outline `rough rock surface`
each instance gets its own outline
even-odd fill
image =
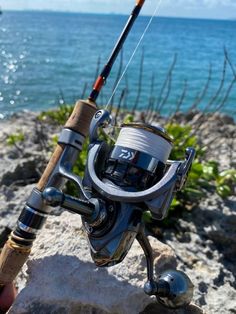
[[[92,262],[84,233],[81,227],[81,222],[79,216],[64,212],[61,216],[55,217],[50,217],[41,233],[40,237],[36,240],[32,254],[28,263],[28,283],[25,289],[22,290],[13,307],[10,313],[20,314],[21,313],[50,313],[52,307],[54,313],[78,313],[138,313],[146,307],[151,301],[149,297],[145,295],[142,289],[146,279],[146,263],[144,255],[137,241],[135,242],[124,262],[113,267],[107,268],[97,268]],[[161,271],[176,267],[176,260],[175,255],[172,249],[166,245],[153,238],[151,238],[151,244],[154,249],[155,264],[156,270]]]
[[[235,260],[236,226],[236,198],[223,202],[218,196],[214,195],[202,202],[199,207],[195,209],[190,213],[186,213],[182,219],[178,221],[178,232],[175,230],[166,230],[164,234],[164,241],[174,249],[178,258],[178,266],[184,271],[186,271],[195,284],[195,288],[196,292],[194,301],[208,314],[213,314],[218,313],[223,314],[236,313],[236,284],[235,280],[236,268]]]
[[[155,313],[201,313],[200,309],[193,306],[176,311],[170,311],[155,303],[146,296],[142,289],[146,274],[145,259],[136,242],[124,262],[114,267],[107,269],[97,269],[92,263],[84,236],[80,226],[80,220],[78,216],[66,213],[50,218],[36,241],[29,263],[23,269],[17,280],[21,292],[10,312],[15,314],[26,313],[140,313],[146,314]],[[195,286],[194,303],[201,307],[207,314],[225,314],[236,313],[236,286],[235,282],[236,266],[236,198],[232,196],[229,200],[224,201],[214,194],[209,194],[208,198],[202,201],[199,206],[190,212],[186,212],[173,229],[165,229],[161,240],[176,252],[176,259],[172,250],[154,239],[151,240],[156,252],[156,267],[158,271],[175,266],[177,257],[178,267],[186,272],[191,278]],[[54,126],[44,125],[38,122],[35,114],[28,113],[11,118],[11,122],[1,122],[0,129],[0,234],[6,226],[13,228],[24,203],[32,188],[39,177],[48,157],[48,135],[58,134],[58,128]],[[187,116],[180,114],[177,118],[184,123],[194,124],[196,120],[201,122],[196,131],[208,149],[207,153],[209,158],[213,158],[220,161],[222,169],[236,166],[236,130],[235,125],[231,118],[219,115],[204,117],[200,114]],[[6,146],[7,134],[20,131],[25,133],[25,141],[13,147]],[[25,281],[29,280],[25,289]]]

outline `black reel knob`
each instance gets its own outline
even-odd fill
[[[189,278],[184,272],[175,270],[170,270],[161,274],[157,283],[158,290],[157,293],[157,300],[162,304],[169,308],[176,308],[183,307],[187,305],[191,302],[193,295],[193,288],[194,288],[193,284]]]

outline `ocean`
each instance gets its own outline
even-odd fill
[[[89,95],[98,70],[102,69],[127,19],[125,15],[105,15],[72,13],[38,12],[4,12],[0,17],[0,119],[24,109],[39,111],[55,107],[63,100],[67,103],[72,104],[81,96],[85,97]],[[236,116],[236,86],[233,82],[234,74],[228,62],[226,66],[224,79],[222,79],[224,66],[224,48],[236,72],[236,20],[207,20],[155,17],[125,76],[117,90],[114,100],[116,106],[119,102],[122,91],[125,90],[123,105],[131,109],[136,101],[140,110],[148,107],[152,98],[154,108],[161,107],[161,112],[168,115],[175,110],[177,103],[181,103],[181,110],[186,111],[194,104],[203,111],[207,104],[212,103],[209,110],[218,110]],[[122,58],[118,58],[113,70],[97,102],[101,105],[106,105],[119,74],[121,61],[124,69],[149,19],[148,17],[140,16],[135,25],[123,48]],[[167,75],[173,61],[176,57],[176,63],[171,74]],[[142,54],[143,59],[142,76],[140,73]]]

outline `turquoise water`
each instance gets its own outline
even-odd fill
[[[101,61],[100,69],[106,61],[116,40],[126,21],[128,16],[37,12],[4,12],[0,17],[0,117],[25,109],[40,110],[57,106],[62,93],[66,103],[72,103],[81,96],[87,84],[85,96],[89,95],[95,76],[99,56]],[[169,67],[173,60],[175,52],[177,56],[177,62],[172,75],[169,97],[163,107],[162,112],[167,114],[173,110],[176,103],[181,96],[185,80],[187,80],[186,96],[182,105],[182,110],[188,109],[203,89],[208,77],[209,64],[212,63],[212,75],[207,93],[199,105],[202,109],[215,93],[221,81],[224,57],[223,46],[227,48],[229,56],[236,69],[236,21],[200,20],[164,18],[155,18],[140,47],[127,73],[127,78],[122,81],[115,98],[116,104],[122,90],[128,83],[128,92],[125,101],[125,105],[132,107],[137,95],[141,54],[144,49],[144,59],[142,87],[139,103],[139,108],[147,107],[150,96],[151,77],[155,76],[153,97],[158,98]],[[123,62],[125,66],[148,21],[148,17],[141,16],[137,21],[125,45],[123,53]],[[119,58],[98,102],[100,104],[105,104],[111,93],[117,74],[119,62]],[[236,84],[234,84],[222,110],[222,111],[236,115]],[[233,78],[232,70],[227,66],[224,87],[218,98],[212,107],[220,105]],[[162,96],[166,97],[167,89]]]

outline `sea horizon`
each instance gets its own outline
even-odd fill
[[[18,9],[10,10],[12,9],[8,9],[6,10],[2,10],[2,13],[7,12],[16,12],[14,13],[29,12],[35,13],[39,12],[44,13],[49,13],[76,14],[89,15],[114,16],[119,16],[128,17],[129,15],[130,14],[111,12],[107,13],[97,12],[99,13],[89,12],[75,11],[51,9],[52,10],[46,9]],[[236,17],[228,18],[223,18],[203,17],[196,17],[176,16],[172,16],[158,15],[158,14],[154,16],[154,20],[159,18],[164,19],[178,19],[183,20],[181,19],[188,20],[194,20],[225,21],[231,21],[236,22]],[[141,12],[140,17],[147,17],[151,18],[152,16],[153,15],[146,14],[142,14]]]

